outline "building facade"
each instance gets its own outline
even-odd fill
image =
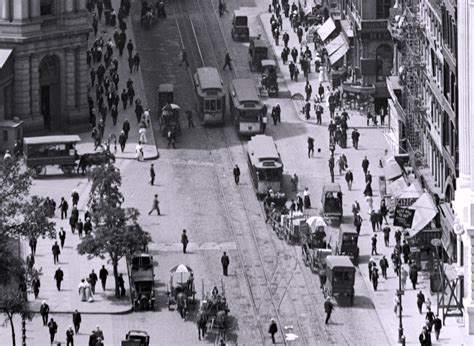
[[[74,132],[86,129],[88,125],[88,108],[87,99],[88,69],[86,63],[87,42],[90,29],[86,7],[87,0],[2,0],[0,8],[0,49],[12,50],[13,60],[13,78],[11,83],[3,84],[0,100],[0,122],[18,118],[23,121],[25,133],[46,133],[51,131],[64,132]]]
[[[457,235],[457,241],[458,257],[457,264],[463,276],[463,301],[465,321],[469,334],[474,334],[474,252],[473,248],[474,242],[474,150],[474,123],[471,119],[474,109],[474,62],[471,54],[474,54],[474,37],[472,33],[474,29],[474,1],[457,1],[457,39],[453,43],[457,42],[458,52],[457,57],[458,65],[459,91],[458,103],[459,135],[459,174],[456,185],[455,198],[453,202],[456,218],[454,229]]]
[[[341,12],[342,20],[348,20],[353,33],[353,38],[348,37],[348,41],[352,39],[353,45],[348,63],[352,68],[353,72],[352,77],[353,82],[365,87],[372,86],[376,89],[373,95],[375,102],[375,111],[378,112],[387,107],[387,102],[386,77],[390,75],[393,67],[393,43],[387,25],[391,7],[393,6],[394,0],[343,0],[341,8]]]

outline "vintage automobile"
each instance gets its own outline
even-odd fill
[[[325,297],[330,296],[338,296],[345,295],[349,297],[351,306],[353,305],[354,299],[355,267],[348,256],[326,256],[326,272],[327,278],[324,290]]]
[[[126,335],[124,340],[122,340],[121,345],[122,346],[149,346],[150,344],[150,338],[147,332],[139,330],[130,330]]]
[[[155,307],[154,274],[153,257],[147,253],[134,253],[128,261],[127,261],[129,269],[131,294],[134,311],[153,310]]]
[[[231,35],[234,41],[240,40],[241,41],[249,41],[249,34],[248,19],[247,15],[243,12],[238,10],[235,10],[233,14],[232,24]]]
[[[279,90],[277,76],[276,64],[274,60],[266,59],[261,60],[262,71],[262,75],[260,85],[261,96],[265,96],[278,97]]]
[[[336,183],[326,183],[323,188],[321,199],[322,210],[321,213],[324,217],[329,218],[337,218],[341,221],[343,214],[343,208],[342,193],[340,184]]]
[[[349,256],[356,267],[359,260],[358,233],[354,230],[340,228],[339,233],[339,238],[336,247],[336,255],[342,255]]]
[[[76,162],[79,158],[76,149],[76,144],[82,140],[78,135],[58,135],[54,136],[26,137],[23,140],[23,149],[24,157],[27,168],[32,175],[35,176],[42,174],[46,174],[46,166],[59,166],[65,174],[70,174],[76,169]]]
[[[249,65],[251,71],[255,71],[262,72],[262,60],[267,59],[268,57],[268,48],[263,40],[257,39],[251,39],[249,47]]]

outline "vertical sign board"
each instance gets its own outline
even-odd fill
[[[400,206],[396,206],[394,216],[394,226],[399,227],[407,228],[411,228],[413,221],[415,210],[410,209],[401,207]]]

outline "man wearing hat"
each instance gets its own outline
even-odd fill
[[[275,318],[272,318],[270,324],[268,332],[270,334],[272,339],[272,343],[275,344],[275,335],[278,331],[278,328],[276,323],[274,319]]]
[[[41,305],[40,308],[40,313],[42,317],[44,327],[45,326],[46,326],[48,322],[48,318],[49,312],[50,311],[49,306],[46,302],[47,301],[43,300]]]
[[[72,326],[70,325],[67,331],[66,332],[66,338],[67,346],[70,346],[68,345],[74,346],[74,331]]]

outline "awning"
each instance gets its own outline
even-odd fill
[[[389,190],[392,196],[396,198],[417,198],[422,195],[421,188],[417,182],[414,182],[409,185],[407,185],[404,178],[401,177],[389,184]]]
[[[375,86],[362,86],[361,84],[349,83],[343,83],[342,85],[343,91],[344,91],[357,94],[366,95],[371,95],[375,93]]]
[[[437,214],[438,210],[433,200],[429,194],[425,192],[409,209],[415,210],[415,214],[413,220],[412,227],[409,232],[411,237],[415,235],[429,224]]]
[[[340,21],[341,27],[343,31],[349,39],[350,38],[354,37],[354,32],[352,28],[351,24],[348,19],[344,19]]]
[[[331,65],[333,65],[339,61],[347,52],[349,50],[349,46],[346,44],[345,44],[339,48],[335,53],[329,56],[329,58]]]
[[[0,49],[0,69],[3,68],[8,59],[13,51],[12,49]]]
[[[344,45],[347,44],[342,34],[339,34],[337,37],[326,44],[325,43],[325,48],[327,52],[328,56],[330,56],[334,54],[334,53]]]
[[[327,39],[336,28],[336,26],[334,22],[331,17],[321,26],[321,27],[317,29],[318,34],[323,42]]]
[[[385,161],[384,174],[387,181],[394,180],[402,176],[403,172],[401,168],[397,162],[396,162],[394,157],[393,156]]]

